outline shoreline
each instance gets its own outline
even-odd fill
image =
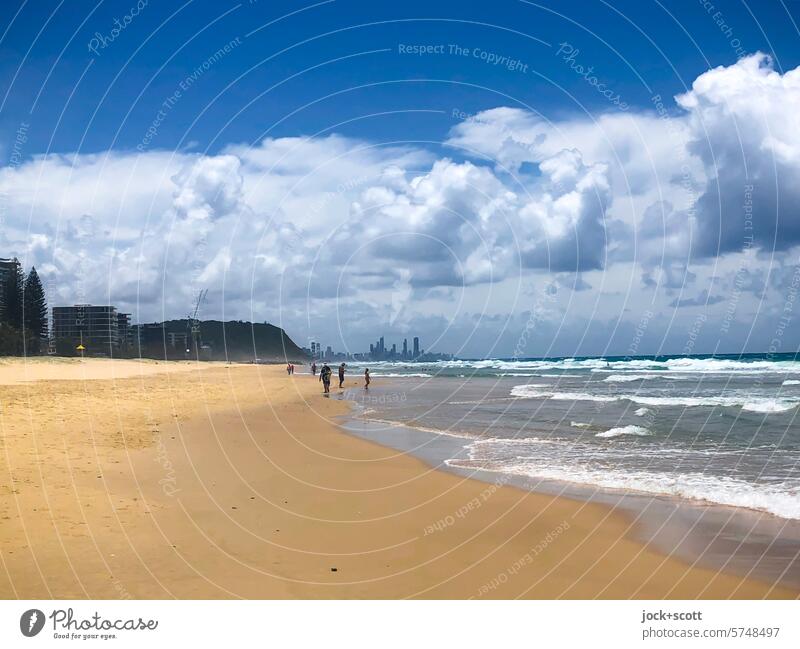
[[[0,596],[4,598],[195,598],[608,598],[798,598],[799,591],[687,564],[629,536],[629,521],[610,507],[462,477],[430,468],[420,459],[348,433],[338,423],[351,411],[344,399],[323,397],[318,382],[303,373],[288,378],[281,366],[203,365],[196,371],[174,371],[177,366],[160,363],[164,367],[124,379],[48,380],[4,385],[0,479],[0,549]],[[89,359],[80,363],[97,369],[99,364]]]
[[[349,433],[415,455],[433,469],[492,484],[498,482],[532,492],[606,506],[629,519],[631,538],[654,547],[665,555],[674,556],[685,562],[746,577],[754,577],[800,591],[800,521],[785,518],[759,510],[685,498],[673,495],[610,489],[588,484],[528,476],[485,469],[471,469],[446,463],[464,454],[465,448],[459,442],[475,441],[473,437],[430,430],[351,414],[344,418],[342,425]]]

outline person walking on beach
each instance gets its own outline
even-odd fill
[[[287,363],[286,369],[287,373],[287,375],[291,375],[291,364]]]
[[[326,362],[321,369],[320,374],[320,381],[322,381],[324,389],[324,393],[330,393],[330,383],[332,371]]]
[[[316,375],[316,371],[317,367],[315,361],[312,361],[311,367],[312,375]]]
[[[371,380],[369,372],[369,368],[365,368],[364,378],[365,382],[364,389],[368,391],[369,385]]]
[[[345,362],[341,363],[338,369],[339,381],[339,388],[342,389],[344,383],[345,377]]]

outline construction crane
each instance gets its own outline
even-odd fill
[[[207,297],[208,289],[204,289],[199,291],[195,307],[193,313],[188,316],[187,328],[189,329],[189,338],[191,341],[191,348],[187,349],[187,354],[193,350],[198,358],[201,344],[200,335],[200,321],[198,317],[201,305]],[[186,344],[189,344],[188,339]]]

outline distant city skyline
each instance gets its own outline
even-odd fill
[[[420,345],[420,339],[417,335],[412,338],[413,347],[409,349],[407,336],[402,339],[402,349],[398,351],[396,342],[391,343],[391,348],[386,349],[385,336],[380,336],[374,343],[370,343],[368,351],[337,351],[330,345],[324,345],[315,341],[311,341],[307,349],[311,358],[317,360],[327,360],[414,361],[422,359],[429,360],[443,360],[453,358],[453,354],[437,352],[426,352]]]

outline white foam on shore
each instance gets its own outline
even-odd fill
[[[689,376],[682,374],[676,375],[672,375],[666,372],[657,372],[659,373],[647,374],[626,373],[622,374],[611,374],[602,381],[611,383],[620,382],[629,382],[658,379],[679,380],[689,380]]]
[[[800,385],[800,380],[796,380],[788,379],[783,381],[782,385],[787,386],[796,385]]]
[[[762,413],[773,413],[789,411],[797,407],[799,402],[790,400],[769,398],[723,397],[650,397],[635,395],[624,395],[620,397],[641,404],[655,406],[670,406],[689,407],[704,406],[741,407],[743,410]]]
[[[800,401],[787,399],[736,397],[713,397],[709,396],[699,397],[682,396],[672,397],[651,397],[635,394],[602,395],[586,393],[542,391],[539,386],[527,385],[519,385],[512,388],[510,395],[520,398],[535,398],[561,400],[604,402],[612,402],[622,400],[626,400],[647,406],[680,407],[716,406],[725,407],[740,407],[746,411],[762,413],[776,413],[789,411],[800,405]]]
[[[475,435],[464,432],[439,429],[421,426],[414,423],[408,422],[388,420],[367,416],[367,412],[363,412],[360,418],[371,423],[384,425],[388,428],[406,428],[420,431],[432,434],[458,438],[460,439],[475,440]]]
[[[632,470],[596,469],[574,463],[566,465],[552,464],[552,459],[546,460],[547,464],[537,457],[522,457],[503,459],[492,457],[493,453],[480,446],[473,444],[470,448],[470,460],[447,460],[446,465],[467,469],[478,469],[506,474],[514,474],[533,478],[587,485],[602,489],[670,496],[762,511],[789,519],[800,519],[800,486],[757,485],[737,479],[700,473],[669,474],[656,472],[650,473]],[[504,443],[509,440],[496,440]]]
[[[427,373],[371,373],[372,378],[373,377],[404,378],[428,378],[434,376]]]
[[[503,377],[538,377],[543,375],[537,373],[523,372],[504,372],[497,375]]]
[[[570,425],[575,428],[590,428],[592,424],[579,422],[572,421],[571,420]]]
[[[745,403],[742,407],[743,410],[754,412],[763,413],[785,412],[793,409],[797,407],[798,403],[792,401],[777,399],[760,399]]]
[[[651,435],[651,432],[646,428],[634,425],[627,425],[629,426],[617,427],[598,433],[594,437],[605,438],[612,438],[625,435],[646,436]]]
[[[646,408],[645,406],[634,411],[634,415],[641,417],[644,416],[650,412],[650,409]]]
[[[558,400],[590,401],[605,402],[611,402],[619,399],[615,396],[595,395],[587,393],[559,392],[544,391],[539,388],[548,386],[541,386],[537,384],[525,384],[527,385],[514,386],[509,394],[519,398],[542,398]]]
[[[455,401],[448,401],[447,404],[450,405],[478,405],[490,402],[508,401],[512,401],[517,398],[509,396],[510,397],[490,397],[482,398],[477,400]]]
[[[682,357],[663,360],[639,359],[617,360],[608,360],[600,358],[576,359],[572,358],[545,360],[501,360],[497,359],[477,360],[460,360],[427,362],[405,362],[391,361],[359,362],[358,366],[366,366],[392,371],[402,370],[438,372],[444,370],[503,372],[579,371],[624,373],[633,372],[645,372],[654,374],[653,379],[660,375],[673,375],[668,378],[677,378],[676,374],[735,374],[739,375],[762,374],[800,374],[800,361],[744,360]]]

